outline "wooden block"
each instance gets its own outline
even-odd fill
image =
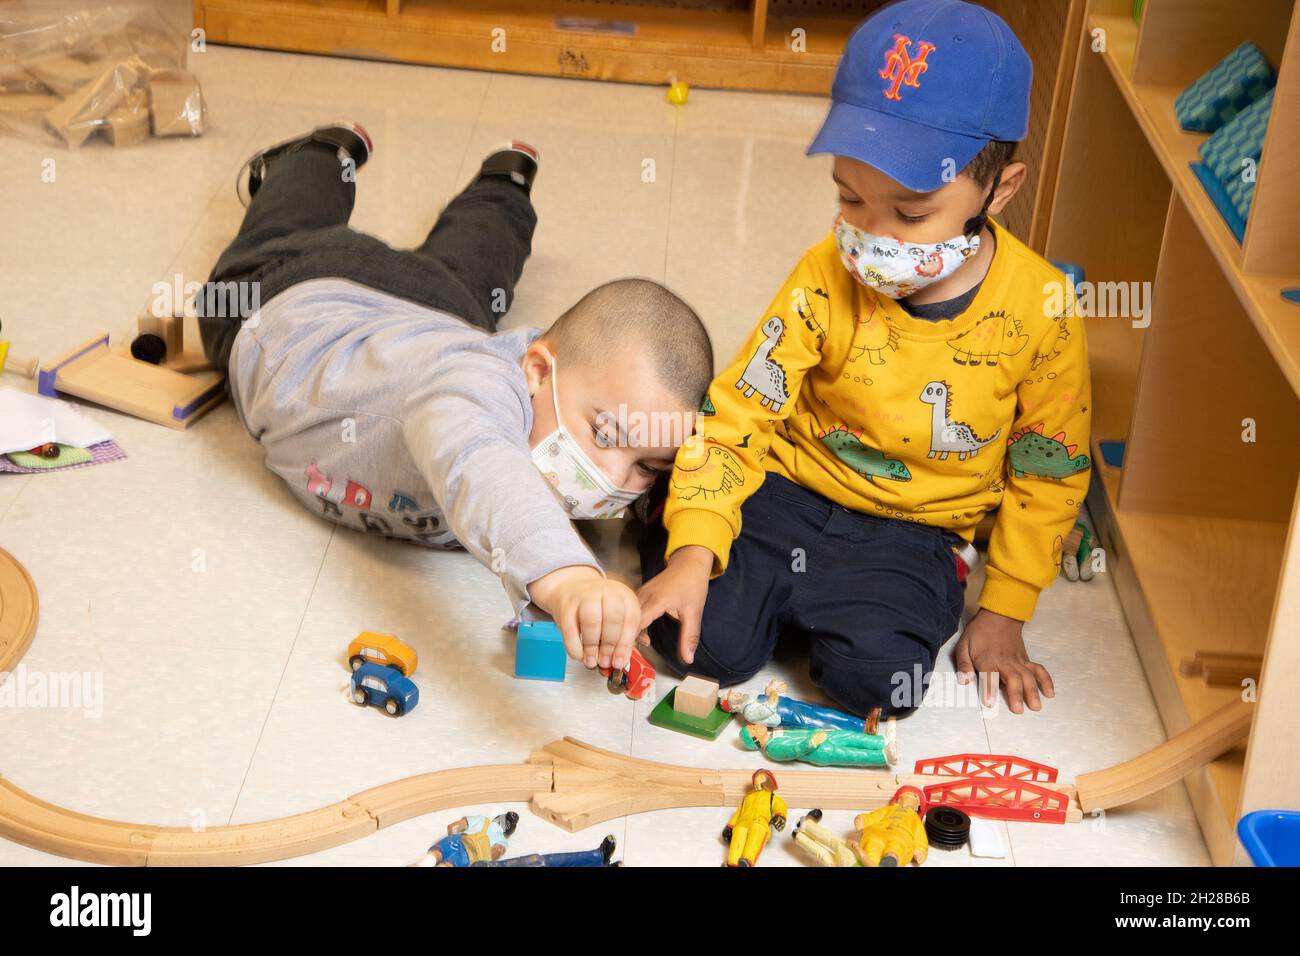
[[[60,104],[61,100],[57,95],[28,92],[0,92],[0,113],[11,113],[37,111],[46,112]]]
[[[700,718],[706,718],[717,705],[719,692],[719,682],[694,675],[688,675],[676,689],[674,697],[674,708],[677,712]]]
[[[206,110],[198,80],[186,70],[154,70],[149,77],[150,105],[154,136],[197,136],[203,134]]]
[[[60,54],[43,57],[25,62],[23,66],[28,73],[49,89],[62,96],[70,95],[92,80],[102,71],[95,66],[84,61]]]
[[[151,126],[149,111],[142,106],[123,106],[113,111],[107,116],[106,135],[112,145],[118,147],[136,145],[149,139]]]
[[[43,395],[70,394],[143,419],[177,429],[185,429],[224,398],[224,376],[215,370],[187,375],[141,362],[110,348],[107,333],[103,333],[50,363],[40,371],[38,389]]]
[[[183,350],[183,317],[165,316],[159,317],[149,313],[144,313],[137,320],[138,335],[154,334],[163,339],[167,350],[166,354],[169,359],[181,354]]]
[[[120,60],[109,65],[93,80],[87,83],[57,106],[46,113],[46,123],[71,147],[78,147],[100,126],[105,125],[109,114],[127,102],[128,94],[138,89],[143,81],[143,67],[138,60]]]

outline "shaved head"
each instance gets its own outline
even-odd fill
[[[709,336],[696,312],[674,293],[656,281],[640,278],[626,278],[608,282],[591,290],[561,316],[542,337],[555,355],[566,364],[590,367],[603,365],[612,355],[630,351],[648,357],[661,383],[690,408],[698,407],[713,377],[713,352]]]

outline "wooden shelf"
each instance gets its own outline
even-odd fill
[[[1250,743],[1188,776],[1185,781],[1212,858],[1219,865],[1244,862],[1234,823],[1251,809],[1300,809],[1300,766],[1290,742],[1300,709],[1288,686],[1300,663],[1300,644],[1293,622],[1300,590],[1300,309],[1281,300],[1281,289],[1300,284],[1291,251],[1277,236],[1292,237],[1300,217],[1300,191],[1291,186],[1300,130],[1292,114],[1300,93],[1300,12],[1293,0],[1261,0],[1244,10],[1225,0],[1147,0],[1141,26],[1130,17],[1127,0],[1087,0],[1047,241],[1048,257],[1081,263],[1091,282],[1152,282],[1148,329],[1115,318],[1085,318],[1093,377],[1093,479],[1087,502],[1166,731],[1176,735],[1239,694],[1179,673],[1179,663],[1202,649],[1264,656]],[[1245,244],[1237,242],[1191,169],[1207,136],[1182,131],[1173,106],[1182,89],[1245,39],[1255,40],[1279,70],[1279,82]],[[1114,439],[1128,442],[1122,469],[1105,465],[1099,445]],[[1095,54],[1092,43],[1102,35],[1106,48]],[[1247,419],[1259,429],[1246,441]]]
[[[1172,104],[1183,87],[1176,85],[1134,84],[1132,77],[1138,29],[1131,16],[1096,14],[1089,18],[1089,29],[1103,28],[1107,39],[1104,57],[1116,84],[1146,136],[1153,151],[1249,315],[1294,391],[1300,395],[1300,308],[1281,299],[1281,290],[1300,284],[1300,277],[1246,274],[1242,268],[1242,248],[1224,222],[1189,166],[1199,160],[1198,148],[1207,136],[1181,130]]]

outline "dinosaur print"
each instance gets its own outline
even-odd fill
[[[679,500],[689,501],[702,494],[707,499],[729,494],[745,483],[743,469],[735,456],[725,449],[717,446],[708,446],[703,455],[683,455],[672,472],[671,483]]]
[[[1064,431],[1049,439],[1043,433],[1045,423],[1041,423],[1014,434],[1008,438],[1008,469],[1014,477],[1032,476],[1059,479],[1070,476],[1089,469],[1090,463],[1087,454],[1073,457],[1078,445],[1068,443]]]
[[[885,349],[897,351],[899,343],[899,338],[892,324],[883,311],[879,311],[875,302],[871,302],[869,313],[865,319],[857,317],[848,362],[856,362],[863,354],[867,355],[869,363],[875,365],[885,364],[882,354]]]
[[[971,328],[947,340],[947,345],[954,350],[953,362],[960,365],[979,365],[996,366],[1001,355],[1014,356],[1023,350],[1029,339],[1028,335],[1023,333],[1023,325],[1019,320],[1009,316],[1002,309],[985,315]]]
[[[1066,313],[1060,316],[1057,321],[1058,333],[1046,350],[1036,352],[1031,362],[1030,369],[1036,371],[1042,365],[1059,357],[1070,336],[1067,323],[1070,314]]]
[[[706,393],[703,399],[699,412],[700,416],[711,416],[716,415],[716,409],[712,401],[710,396]]]
[[[1001,432],[1000,428],[987,439],[980,439],[968,424],[950,419],[951,405],[951,394],[949,384],[943,381],[933,381],[927,384],[919,397],[920,401],[932,405],[931,424],[931,446],[927,457],[933,458],[937,455],[940,461],[946,460],[951,452],[957,452],[959,462],[974,456],[981,448],[997,439]]]
[[[786,385],[784,368],[770,355],[782,339],[785,329],[783,320],[778,316],[773,316],[764,323],[762,329],[766,340],[759,345],[736,385],[736,389],[743,389],[743,396],[749,399],[757,390],[762,397],[760,403],[762,407],[770,407],[775,414],[789,401]]]
[[[828,303],[829,297],[823,290],[803,287],[794,289],[791,295],[791,305],[796,314],[802,319],[806,328],[815,336],[817,348],[820,348],[826,337],[826,329],[819,318],[819,307]]]
[[[842,425],[819,434],[820,440],[842,461],[874,484],[874,478],[878,477],[898,481],[910,481],[912,477],[908,468],[901,460],[888,458],[882,451],[861,443],[860,436]]]

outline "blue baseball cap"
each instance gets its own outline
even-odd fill
[[[960,0],[901,0],[881,9],[861,24],[849,39],[834,77],[831,110],[806,153],[841,155],[867,163],[913,191],[930,192],[945,185],[944,171],[960,172],[990,140],[1019,141],[1027,135],[1032,65],[1017,37],[1000,17],[985,8]]]

